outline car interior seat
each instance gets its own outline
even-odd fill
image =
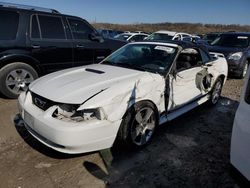
[[[180,54],[178,58],[177,57],[176,66],[178,71],[184,70],[189,68],[191,67],[191,63],[189,62],[191,62],[191,58],[189,54]]]

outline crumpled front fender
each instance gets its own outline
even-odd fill
[[[110,121],[115,121],[120,120],[129,108],[136,103],[140,101],[147,100],[153,102],[157,107],[159,111],[164,111],[164,99],[165,81],[163,77],[157,74],[147,73],[144,76],[135,80],[128,80],[122,83],[117,84],[107,89],[84,103],[78,110],[85,109],[98,108],[102,108],[106,116],[106,119]]]

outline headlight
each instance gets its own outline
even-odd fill
[[[60,104],[51,116],[57,119],[69,122],[79,122],[84,121],[97,119],[95,120],[101,120],[105,118],[105,116],[102,109],[101,108],[87,109],[81,110],[77,110],[79,107],[79,105],[75,105],[63,104],[61,106]]]
[[[228,58],[229,59],[237,61],[238,60],[242,57],[243,53],[242,52],[238,52],[236,53],[230,54]]]

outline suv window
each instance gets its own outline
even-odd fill
[[[9,11],[0,10],[0,40],[14,40],[16,37],[19,21],[19,14],[15,12]]]
[[[41,37],[44,39],[65,39],[65,33],[64,28],[61,17],[49,16],[42,15],[38,15],[41,31]]]
[[[82,20],[70,18],[67,18],[71,29],[72,34],[74,39],[85,40],[89,40],[89,34],[93,33],[94,31],[89,26],[89,25],[82,21]]]
[[[248,46],[249,46],[249,44],[250,40],[248,35],[242,35],[238,34],[234,33],[236,34],[223,34],[221,35],[212,42],[211,45],[214,46],[214,45],[216,46],[231,47],[235,47],[244,48]]]
[[[32,28],[31,31],[31,38],[41,38],[40,35],[40,33],[38,23],[37,18],[34,14],[32,17],[31,25],[32,23],[31,28]]]

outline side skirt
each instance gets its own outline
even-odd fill
[[[164,123],[172,120],[176,118],[193,109],[204,103],[209,100],[210,95],[208,94],[204,96],[205,97],[200,98],[197,100],[182,107],[181,108],[167,114],[163,113],[162,114],[160,117],[159,124],[163,124]]]

